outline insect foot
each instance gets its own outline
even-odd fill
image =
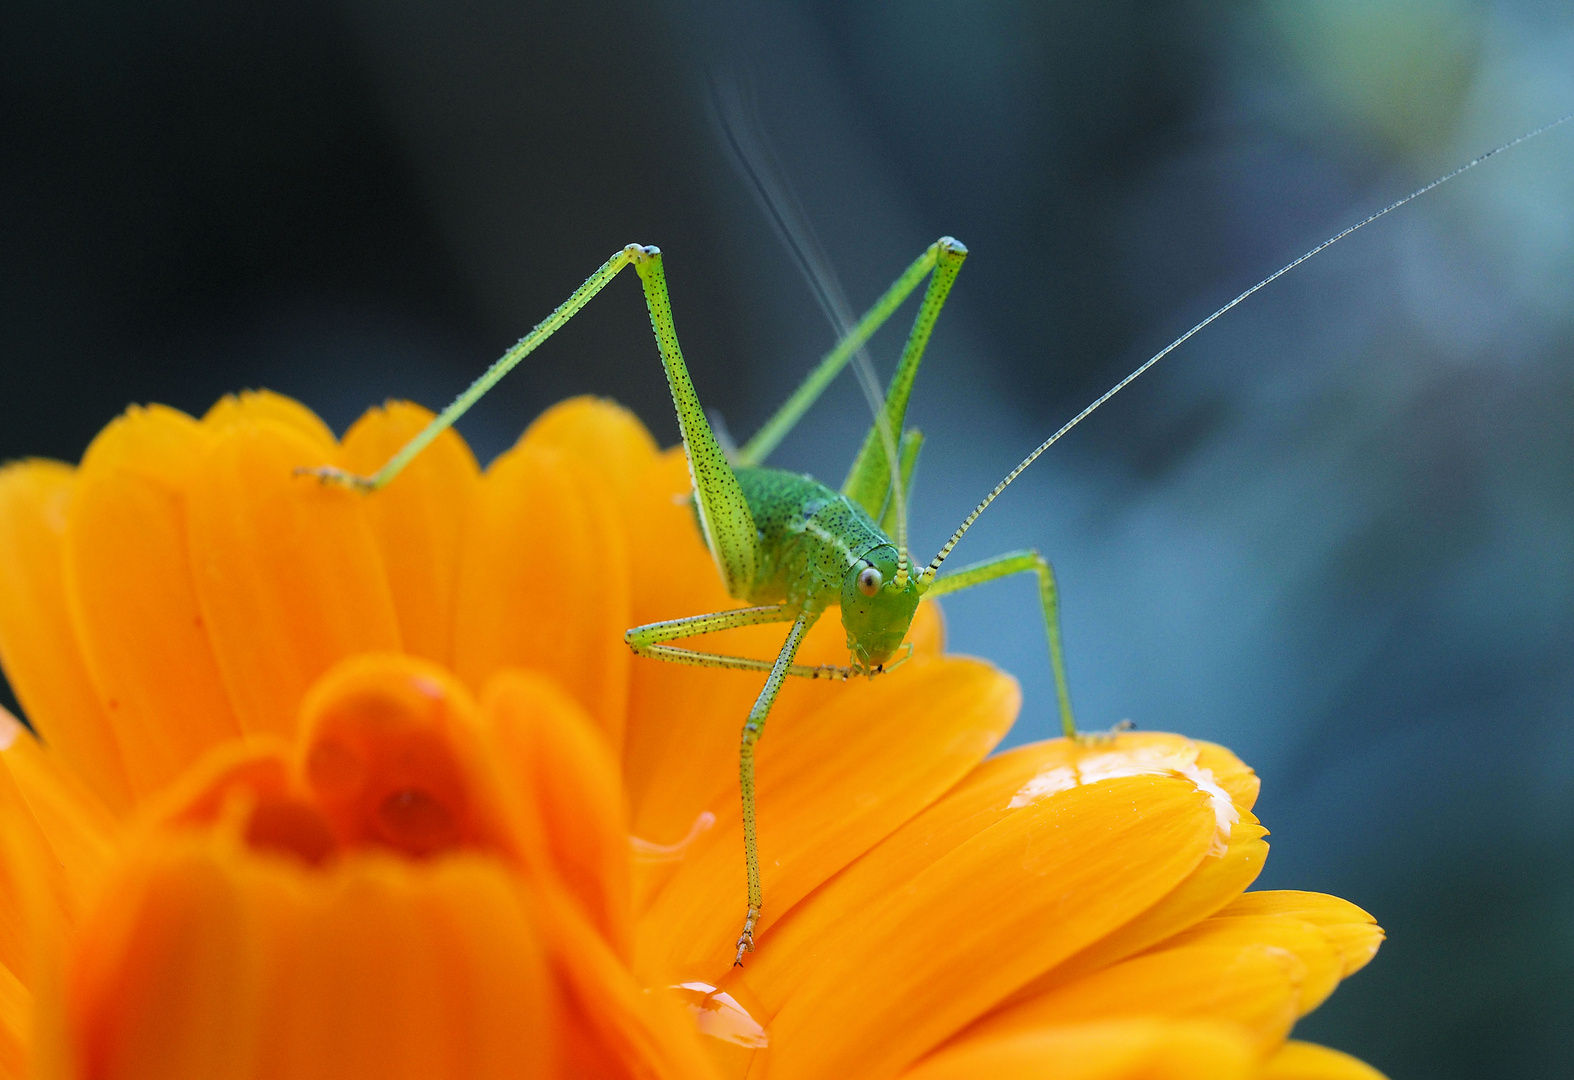
[[[758,906],[750,905],[742,932],[738,940],[734,966],[742,967],[744,954],[753,951],[755,947],[753,938],[754,930],[760,911]]]
[[[1127,718],[1118,722],[1106,731],[1077,732],[1073,738],[1078,745],[1090,747],[1105,747],[1114,745],[1120,735],[1135,729],[1135,723]]]
[[[334,466],[321,466],[319,467],[299,467],[294,470],[295,476],[313,476],[325,485],[336,486],[365,493],[375,491],[376,485],[370,478],[355,474]]]

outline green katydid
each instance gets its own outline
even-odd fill
[[[303,472],[369,493],[383,487],[507,373],[571,318],[625,267],[633,266],[640,278],[686,450],[698,525],[729,593],[750,606],[637,626],[624,639],[642,657],[696,666],[766,672],[766,680],[742,727],[740,762],[748,907],[734,962],[750,950],[763,903],[756,841],[754,749],[786,677],[837,678],[880,674],[900,651],[920,599],[939,596],[1023,572],[1036,574],[1062,726],[1067,737],[1077,738],[1061,645],[1056,581],[1049,563],[1035,550],[1016,551],[941,575],[951,551],[984,510],[1050,446],[1154,364],[1240,303],[1329,246],[1500,152],[1574,118],[1572,113],[1481,155],[1332,236],[1223,305],[1101,395],[1026,456],[971,512],[924,569],[912,564],[907,541],[905,500],[922,438],[903,426],[910,391],[933,327],[968,251],[949,236],[938,240],[907,268],[751,440],[731,456],[723,449],[705,415],[679,349],[659,248],[631,244],[616,253],[548,317],[501,357],[377,472],[364,478],[330,466]],[[838,492],[811,478],[761,465],[835,377],[926,277],[928,284],[897,366],[865,442]],[[729,629],[771,623],[792,624],[774,661],[702,652],[668,643]],[[846,668],[796,665],[796,653],[810,627],[832,607],[839,607],[851,656]]]

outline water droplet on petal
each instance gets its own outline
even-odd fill
[[[757,1016],[764,1014],[741,984],[719,988],[705,981],[690,981],[668,986],[667,991],[676,997],[693,1019],[698,1033],[707,1037],[704,1041],[713,1059],[725,1075],[740,1080],[751,1075],[761,1054],[769,1045],[769,1033]]]

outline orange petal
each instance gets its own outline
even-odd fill
[[[154,406],[132,409],[105,428],[91,444],[79,469],[67,525],[65,564],[68,599],[89,668],[115,734],[134,790],[141,796],[169,782],[208,747],[240,733],[207,637],[192,578],[185,521],[185,492],[193,466],[204,454],[210,435],[194,420],[177,410]]]
[[[66,1040],[60,1007],[65,951],[71,927],[81,913],[56,856],[31,812],[19,812],[14,788],[0,807],[0,913],[6,937],[19,936],[22,956],[19,961],[6,960],[7,996],[15,1008],[5,1021],[22,1033],[30,1077],[63,1079],[74,1074],[67,1066]],[[25,987],[26,1001],[19,1000],[18,987]]]
[[[689,832],[699,815],[714,804],[735,798],[739,732],[765,678],[762,674],[687,667],[644,658],[633,660],[624,769],[634,835],[658,845],[671,845]],[[698,530],[687,496],[689,479],[681,446],[658,457],[636,495],[635,532],[630,552],[634,568],[632,624],[637,624],[745,606],[728,596]],[[787,635],[786,625],[763,625],[706,636],[686,644],[704,650],[773,660]],[[773,710],[766,739],[791,715],[806,713],[837,699],[845,685],[789,678]],[[838,614],[834,610],[818,620],[798,654],[805,664],[845,663],[848,655]],[[921,603],[908,637],[918,656],[939,654],[944,640],[938,605]],[[901,679],[900,669],[881,679]]]
[[[1190,740],[1197,750],[1197,766],[1208,770],[1217,784],[1228,792],[1235,804],[1243,811],[1252,811],[1260,790],[1260,780],[1253,769],[1240,760],[1232,751],[1220,745],[1200,740]]]
[[[636,493],[657,453],[656,441],[633,413],[612,401],[588,396],[579,396],[559,403],[548,409],[533,421],[521,439],[522,445],[556,449],[579,461],[602,478],[613,492],[620,507],[631,508]]]
[[[571,1022],[581,1033],[570,1045],[583,1055],[570,1060],[579,1068],[566,1071],[569,1076],[600,1075],[586,1070],[587,1064],[618,1067],[614,1075],[665,1080],[707,1080],[716,1074],[713,1064],[701,1046],[692,1021],[667,996],[649,993],[615,957],[605,939],[585,916],[582,908],[566,891],[548,886],[538,890],[542,931],[553,952],[569,998]]]
[[[1143,1019],[1040,1029],[948,1048],[905,1074],[905,1080],[1039,1080],[1052,1077],[1056,1080],[1243,1080],[1254,1075],[1255,1057],[1250,1042],[1228,1025]]]
[[[119,844],[120,824],[70,768],[5,711],[0,709],[0,759],[5,769],[0,774],[6,793],[6,804],[25,812],[36,825],[58,868],[73,905],[78,910],[91,894]]]
[[[30,865],[7,868],[8,883],[0,892],[0,962],[26,986],[32,983],[34,920],[25,909],[29,881],[60,924],[69,925],[76,920],[97,888],[118,841],[118,823],[61,761],[11,716],[0,709],[0,815],[20,846],[18,853],[31,853]],[[26,874],[26,883],[15,875]]]
[[[1262,839],[1268,832],[1252,817],[1247,816],[1233,826],[1226,856],[1206,858],[1170,895],[1114,933],[1075,956],[1032,984],[1032,992],[1068,982],[1146,949],[1218,911],[1234,896],[1239,895],[1257,877],[1267,856],[1268,844]]]
[[[1202,775],[1230,794],[1240,818],[1231,828],[1226,851],[1220,856],[1209,855],[1178,887],[1143,914],[1017,991],[1010,1001],[1025,1000],[1142,951],[1218,912],[1227,904],[1239,897],[1259,874],[1267,855],[1266,831],[1249,812],[1258,790],[1255,774],[1224,748],[1159,733],[1147,733],[1149,744],[1183,763],[1194,758],[1196,767],[1207,770]]]
[[[1326,894],[1286,890],[1244,893],[1218,914],[1225,916],[1258,916],[1281,915],[1303,920],[1316,926],[1328,939],[1340,956],[1342,966],[1341,978],[1348,977],[1366,965],[1376,953],[1385,936],[1371,915],[1348,901]]]
[[[1152,774],[1134,763],[1134,775],[1118,775],[1110,757],[1142,745],[1128,737],[1097,748],[1104,763],[1100,779],[1060,787],[1046,786],[1048,761],[1080,758],[1089,748],[1042,746],[988,761],[953,792],[828,883],[780,925],[745,972],[745,980],[767,1007],[774,1009],[772,1078],[849,1074],[891,1076],[1043,971],[1144,911],[1193,870],[1215,841],[1219,829],[1212,796],[1187,778]]]
[[[1342,976],[1342,960],[1330,937],[1313,923],[1288,915],[1229,915],[1225,913],[1212,917],[1165,943],[1164,950],[1192,947],[1238,947],[1244,945],[1266,945],[1296,957],[1304,966],[1297,1006],[1297,1015],[1308,1013],[1324,1001],[1337,985]]]
[[[998,1012],[971,1028],[957,1042],[988,1039],[1066,1023],[1158,1016],[1173,1019],[1206,1019],[1235,1024],[1250,1037],[1259,1053],[1265,1053],[1284,1040],[1296,1019],[1306,968],[1295,954],[1262,942],[1219,945],[1200,945],[1164,950],[1127,960]]]
[[[1130,754],[1133,771],[1144,772],[1155,763],[1179,754],[1184,763],[1191,743],[1178,735],[1130,731],[1089,745],[1058,739],[1018,747],[985,760],[938,804],[932,807],[861,859],[856,874],[844,874],[835,884],[850,908],[870,908],[883,900],[892,882],[915,876],[1016,813],[1065,789],[1057,786],[1074,777],[1077,764],[1090,756],[1109,764],[1109,755]],[[799,965],[786,950],[774,950],[772,963],[782,968],[775,981],[783,994],[814,965],[806,959]],[[772,1011],[781,1005],[778,998],[769,1002]]]
[[[486,474],[467,536],[461,561],[454,668],[472,688],[480,688],[496,672],[506,667],[527,667],[552,676],[589,712],[613,747],[622,747],[630,654],[621,637],[630,625],[628,563],[620,517],[608,482],[559,450],[520,444],[497,458]]]
[[[16,694],[33,725],[109,806],[120,812],[130,806],[131,796],[118,746],[96,694],[71,623],[64,584],[63,543],[75,478],[74,469],[59,463],[36,460],[12,464],[0,469],[0,660]]]
[[[1293,1040],[1288,1042],[1255,1074],[1256,1080],[1387,1080],[1383,1074],[1371,1066],[1339,1051],[1313,1044]]]
[[[953,786],[993,749],[1015,718],[1021,695],[1013,680],[981,662],[958,658],[918,659],[889,677],[847,686],[819,710],[773,718],[758,763],[758,813],[765,909],[761,938],[805,896]],[[638,969],[648,982],[717,981],[731,965],[734,940],[745,910],[739,794],[735,778],[714,810],[716,826],[693,843],[667,886],[640,919]]]
[[[203,425],[214,432],[235,426],[246,427],[260,422],[276,424],[289,428],[318,447],[322,456],[313,465],[333,464],[331,460],[336,443],[332,432],[316,414],[298,401],[268,390],[256,390],[227,395],[214,404],[203,417]]]
[[[383,559],[406,651],[451,666],[457,576],[463,534],[479,482],[479,471],[472,452],[451,428],[437,437],[389,486],[366,497],[364,512]],[[376,471],[427,425],[434,414],[409,402],[389,402],[386,406],[369,410],[346,432],[339,458],[343,468],[367,476]]]
[[[310,912],[292,951],[279,956],[282,979],[273,1000],[285,1027],[265,1058],[264,1075],[294,1077],[506,1077],[552,1074],[561,1009],[541,949],[515,885],[495,861],[455,856],[423,869],[404,862],[351,859],[318,909]]]
[[[628,837],[616,765],[605,740],[579,706],[548,679],[532,673],[511,670],[495,676],[486,689],[483,710],[501,752],[499,764],[523,797],[531,801],[544,826],[543,831],[559,876],[620,958],[626,962],[633,946]]]
[[[95,1078],[253,1076],[302,1078],[422,1078],[551,1075],[558,1010],[542,952],[514,884],[497,862],[458,856],[426,864],[368,855],[350,857],[322,874],[293,861],[255,855],[220,837],[185,834],[150,844],[128,870],[113,902],[103,905],[82,934],[71,973],[69,1009],[82,1075]]]
[[[32,995],[8,969],[0,968],[0,1078],[7,1080],[22,1080],[27,1074],[33,1015]]]
[[[239,419],[215,432],[210,450],[194,467],[187,513],[196,589],[217,661],[242,729],[291,736],[305,689],[339,659],[359,652],[399,649],[397,620],[377,549],[363,516],[361,495],[293,474],[296,467],[323,465],[325,448],[294,429],[268,419]]]

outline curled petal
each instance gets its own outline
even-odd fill
[[[475,706],[467,690],[441,668],[415,658],[391,654],[367,654],[340,664],[315,686],[302,707],[299,769],[303,784],[321,808],[339,843],[347,847],[382,846],[419,859],[463,848],[512,849],[511,836],[488,782]]]

